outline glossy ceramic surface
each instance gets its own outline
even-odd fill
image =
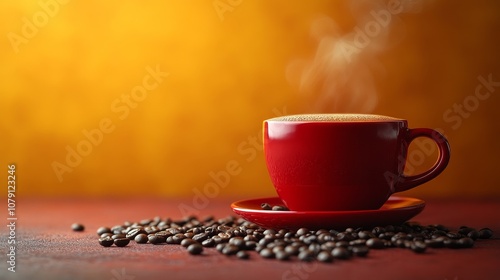
[[[376,115],[348,114],[289,115],[264,121],[264,148],[266,162],[270,177],[278,195],[289,209],[300,211],[370,210],[380,208],[393,193],[407,190],[431,180],[442,172],[448,164],[450,152],[447,140],[435,130],[424,128],[409,129],[406,120]],[[416,137],[427,137],[435,141],[439,150],[439,157],[433,167],[421,174],[407,177],[403,174],[409,145]]]
[[[313,230],[320,229],[337,229],[342,230],[348,227],[368,227],[400,224],[410,219],[420,213],[425,208],[425,201],[414,198],[393,196],[389,198],[385,204],[380,209],[376,210],[340,211],[282,211],[262,210],[261,203],[268,203],[271,205],[283,205],[283,202],[277,197],[262,198],[238,201],[231,204],[233,211],[245,219],[266,228],[282,229],[297,229],[303,227]]]

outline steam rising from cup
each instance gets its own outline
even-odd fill
[[[297,86],[302,94],[307,95],[307,111],[342,113],[348,112],[367,113],[373,112],[379,101],[373,73],[384,73],[384,67],[377,59],[377,55],[388,50],[392,46],[402,39],[404,33],[404,25],[399,18],[400,13],[418,13],[422,8],[422,0],[375,0],[371,1],[363,0],[352,0],[348,2],[352,12],[358,23],[349,33],[343,33],[335,21],[331,18],[325,16],[316,19],[311,25],[310,34],[317,42],[317,47],[313,58],[293,61],[289,65],[286,72],[289,82]]]

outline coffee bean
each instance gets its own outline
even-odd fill
[[[284,260],[289,260],[290,258],[290,254],[283,250],[279,250],[275,252],[272,253],[274,253],[274,257],[279,260],[286,261]]]
[[[266,210],[271,210],[272,208],[272,206],[270,204],[266,203],[262,203],[261,205],[261,209]]]
[[[205,228],[205,234],[207,237],[211,237],[212,236],[217,235],[218,232],[221,235],[225,235],[230,236],[230,234],[229,230],[222,231],[217,229],[217,227],[213,226]]]
[[[275,239],[274,241],[267,245],[267,247],[271,248],[274,247],[281,247],[283,248],[288,245],[288,242],[283,241],[285,240],[279,239]]]
[[[473,246],[474,244],[474,240],[468,237],[466,237],[459,239],[457,242],[461,248],[469,248]]]
[[[470,232],[474,230],[475,229],[465,226],[461,226],[458,231],[458,233],[465,236]]]
[[[331,262],[333,261],[333,257],[330,252],[326,251],[322,251],[317,254],[317,260],[323,262]]]
[[[232,255],[236,254],[239,250],[239,248],[237,246],[229,244],[227,244],[222,250],[221,252],[225,255]]]
[[[172,241],[173,239],[174,244],[180,244],[182,240],[186,238],[183,233],[180,233],[176,234],[172,236]]]
[[[259,244],[257,244],[254,250],[259,253],[260,253],[260,251],[264,249],[265,247],[266,249],[266,247]]]
[[[76,232],[83,231],[84,231],[85,228],[84,225],[77,223],[73,223],[71,227],[73,231],[78,231]]]
[[[142,233],[138,234],[137,234],[134,239],[136,243],[140,244],[144,244],[148,242],[148,238],[146,234]]]
[[[479,238],[482,239],[488,239],[492,237],[493,235],[493,231],[491,229],[487,228],[483,228],[479,230]]]
[[[401,239],[397,239],[392,241],[391,241],[395,247],[401,248],[405,248],[405,241],[408,241],[406,240]]]
[[[126,229],[126,228],[120,225],[116,225],[111,228],[111,232],[116,235],[119,234],[124,234],[124,232]]]
[[[104,246],[105,247],[111,247],[109,246],[113,245],[114,241],[111,237],[108,236],[108,237],[101,238],[98,240],[100,245]]]
[[[350,258],[351,255],[348,249],[343,247],[337,247],[333,249],[331,253],[333,257],[333,258],[342,259],[346,259]]]
[[[336,243],[332,241],[327,241],[329,242],[326,242],[322,244],[321,245],[321,249],[323,250],[327,250],[331,251],[334,247],[335,249]]]
[[[217,236],[220,238],[221,242],[227,242],[232,236],[230,234],[224,233],[219,233]]]
[[[198,255],[202,253],[203,251],[203,247],[202,245],[198,243],[193,243],[195,244],[192,244],[187,247],[187,251],[191,254],[194,255]]]
[[[351,246],[357,246],[364,245],[366,244],[366,240],[364,239],[355,239],[357,240],[350,241],[349,244]]]
[[[286,246],[284,250],[287,253],[291,255],[298,255],[299,251],[297,246],[288,245],[290,246]]]
[[[404,240],[404,248],[411,249],[411,247],[413,243],[411,240]]]
[[[363,239],[367,239],[365,240],[376,237],[372,232],[366,231],[362,231],[358,233],[358,238]]]
[[[392,236],[390,240],[394,243],[398,240],[404,241],[405,240],[409,240],[409,239],[406,233],[397,233],[393,235]]]
[[[246,236],[247,234],[246,230],[244,229],[240,229],[236,228],[236,229],[233,230],[235,231],[232,231],[234,237],[242,237],[242,238]]]
[[[157,227],[153,226],[147,226],[149,227],[145,227],[144,230],[146,233],[150,234],[159,232],[161,230]]]
[[[143,226],[145,226],[149,224],[149,222],[150,224],[152,220],[150,219],[144,219],[140,221],[139,224]]]
[[[345,241],[339,241],[335,243],[335,247],[340,247],[347,248],[349,246],[349,242]]]
[[[220,243],[216,245],[216,250],[220,252],[222,252],[223,248],[228,244],[225,243]],[[186,247],[190,245],[189,243]],[[183,241],[184,243],[184,240]]]
[[[114,239],[114,244],[119,247],[123,247],[128,245],[130,241],[130,239],[126,238],[116,238],[118,239]]]
[[[274,256],[274,252],[273,254],[272,249],[266,248],[265,248],[261,250],[259,254],[263,257],[266,258],[273,258]],[[235,247],[237,248],[236,245]],[[233,244],[232,246],[234,246]]]
[[[425,252],[427,248],[426,243],[425,243],[421,241],[416,241],[411,243],[411,250],[417,253],[421,253]]]
[[[394,232],[396,231],[396,227],[392,225],[387,225],[384,229],[385,232]]]
[[[329,231],[326,229],[318,229],[320,230],[312,231],[311,233],[320,236],[318,235],[325,234],[329,234]]]
[[[356,239],[356,238],[352,233],[348,232],[341,232],[337,234],[337,239],[341,241],[352,241]]]
[[[190,229],[186,232],[189,233],[198,234],[204,231],[203,230],[201,227],[195,227]]]
[[[385,233],[386,232],[386,228],[382,227],[375,227],[372,229],[372,233],[376,236],[377,236],[382,233]]]
[[[371,238],[366,241],[366,245],[370,248],[375,249],[381,249],[385,248],[385,244],[382,239],[376,238]]]
[[[220,232],[225,232],[223,233],[230,231],[232,228],[229,226],[224,225],[220,225],[216,227],[217,231]]]
[[[192,244],[199,243],[190,238],[185,238],[187,239],[183,239],[180,244],[182,246],[186,248],[190,245]]]
[[[322,233],[317,236],[317,238],[318,242],[322,244],[330,241],[334,241],[335,239],[336,238],[329,233]]]
[[[256,242],[258,241],[258,237],[257,239],[254,235],[247,235],[242,239],[245,241],[252,241]]]
[[[444,247],[444,238],[442,237],[437,237],[439,238],[429,239],[428,239],[424,241],[427,246],[433,248],[440,248]]]
[[[147,232],[145,231],[141,228],[135,228],[130,230],[129,230],[126,235],[126,239],[127,238],[131,240],[132,240],[139,234],[143,234]]]
[[[308,236],[304,236],[303,240],[302,240],[304,243],[309,245],[317,242],[318,237],[315,235],[310,235]]]
[[[301,228],[297,230],[296,233],[297,236],[303,236],[309,233],[309,230],[306,228]]]
[[[311,243],[310,245],[309,243],[308,250],[312,251],[316,256],[321,250],[321,245],[317,243]]]
[[[201,245],[204,247],[214,247],[216,245],[214,240],[212,239],[207,239],[203,241],[202,241]]]
[[[433,231],[431,237],[432,238],[436,238],[442,236],[447,236],[447,233],[443,231],[439,230],[435,230],[437,231]]]
[[[104,233],[100,235],[100,238],[108,237],[112,237],[114,235],[112,233],[108,232],[109,233]]]
[[[281,205],[275,205],[277,206],[273,206],[272,209],[274,211],[288,211],[290,210],[286,207]]]
[[[270,243],[274,241],[270,238],[263,238],[259,240],[258,244],[263,246],[267,246]]]
[[[255,230],[252,235],[259,240],[263,238],[264,237],[263,230],[262,231],[260,230]]]
[[[148,237],[148,242],[151,244],[155,244],[153,245],[160,244],[166,242],[166,240],[164,236],[154,235],[156,234],[150,234]]]
[[[441,231],[448,232],[449,230],[448,228],[442,225],[436,224],[438,225],[434,225],[435,228]]]
[[[275,251],[279,251],[279,250],[283,251],[285,246],[281,244],[278,242],[273,242],[269,244],[266,247],[273,250],[273,252]]]
[[[111,229],[108,227],[99,227],[97,230],[97,235],[101,236],[102,234],[107,233],[112,233]]]
[[[201,233],[194,235],[192,239],[198,242],[201,242],[207,239],[210,236],[206,233]]]
[[[460,233],[456,232],[449,232],[445,235],[448,237],[452,239],[458,239],[462,237],[463,237]]]
[[[467,234],[467,237],[471,238],[472,240],[476,240],[478,239],[480,235],[478,231],[477,230],[473,230],[471,232],[470,230]]]
[[[350,227],[348,228],[346,228],[344,232],[351,233],[355,232],[355,229]]]
[[[413,221],[409,221],[405,222],[403,226],[406,226],[411,228],[414,232],[418,232],[422,231],[422,225],[421,227],[420,223]]]
[[[394,232],[386,232],[382,234],[380,234],[384,237],[382,238],[380,236],[378,237],[385,240],[391,240],[392,238],[395,234]]]
[[[220,236],[217,235],[210,238],[214,241],[215,244],[225,243],[225,239],[224,241]]]
[[[307,249],[302,251],[301,251],[298,256],[299,260],[309,262],[314,260],[315,258],[315,253]]]
[[[351,250],[354,255],[361,257],[365,257],[369,252],[369,248],[366,246],[353,246]]]
[[[276,231],[272,229],[266,229],[263,233],[264,235],[268,235],[273,236],[276,234]]]
[[[237,257],[240,259],[248,259],[250,257],[248,253],[245,251],[240,251],[236,254],[236,258]]]
[[[160,236],[166,239],[166,238],[174,235],[170,234],[172,233],[164,230],[162,231],[160,231],[153,234],[159,236]],[[185,236],[184,238],[186,238]]]
[[[455,239],[448,238],[443,240],[443,243],[445,247],[450,248],[456,249],[461,247],[462,246],[458,243],[456,239]]]
[[[110,237],[113,237],[111,238],[115,240],[117,239],[126,238],[126,235],[124,234],[119,233],[121,234],[115,234]]]

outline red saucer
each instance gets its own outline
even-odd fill
[[[231,207],[235,213],[247,220],[265,228],[284,229],[296,229],[304,227],[312,230],[319,229],[338,229],[342,230],[349,227],[368,227],[400,224],[410,219],[420,213],[425,208],[425,201],[415,198],[392,196],[379,210],[334,211],[282,211],[262,210],[261,203],[267,203],[271,205],[283,205],[283,202],[277,197],[262,198],[247,200],[243,200],[232,203]]]

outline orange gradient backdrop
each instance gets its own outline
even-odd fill
[[[500,56],[498,49],[500,22],[498,1],[402,1],[405,9],[391,14],[390,20],[377,13],[396,1],[251,1],[247,0],[161,1],[42,1],[1,1],[0,9],[0,155],[6,183],[8,163],[17,164],[18,196],[66,196],[103,197],[137,195],[190,197],[214,182],[220,185],[210,196],[256,197],[275,194],[267,174],[261,144],[261,126],[264,119],[283,114],[330,112],[376,113],[409,119],[410,127],[441,128],[452,145],[452,158],[447,170],[436,179],[406,194],[423,197],[442,196],[500,196],[498,169],[499,154]],[[416,151],[412,162],[417,172],[431,165],[437,155],[411,145],[427,157],[423,163]],[[479,76],[494,81],[476,91],[481,82]]]

